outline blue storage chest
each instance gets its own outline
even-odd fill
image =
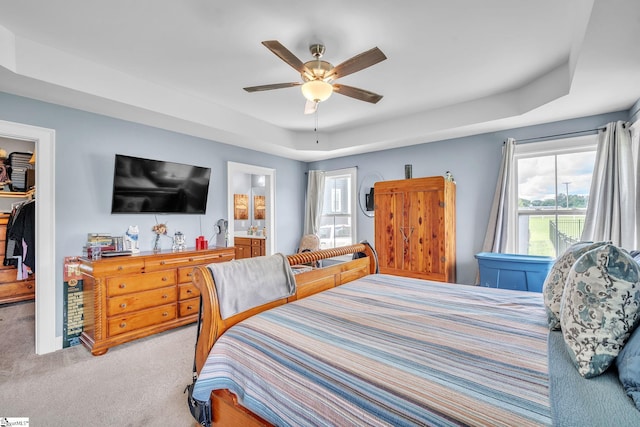
[[[541,292],[544,281],[555,260],[554,258],[546,256],[542,256],[511,254],[504,254],[483,252],[475,255],[479,265],[480,275],[480,285],[486,287],[519,290],[537,292]]]

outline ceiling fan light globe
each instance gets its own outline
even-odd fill
[[[321,102],[327,100],[331,95],[333,91],[332,85],[324,81],[320,80],[311,80],[303,84],[301,88],[303,95],[307,100],[315,102]]]

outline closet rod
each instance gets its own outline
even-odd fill
[[[545,140],[550,139],[554,139],[560,137],[571,136],[584,135],[596,133],[600,131],[605,129],[605,126],[597,128],[585,130],[569,132],[557,134],[538,137],[529,138],[518,140],[516,140],[517,143],[521,143],[536,142]]]

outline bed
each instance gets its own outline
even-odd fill
[[[296,286],[293,294],[223,317],[212,273],[207,267],[198,267],[193,278],[203,297],[203,327],[195,352],[199,377],[193,397],[212,400],[213,425],[227,426],[290,425],[389,425],[432,425],[439,426],[462,425],[520,426],[557,425],[640,425],[640,415],[610,372],[594,382],[582,379],[563,355],[564,345],[547,326],[541,294],[434,282],[376,274],[376,256],[367,244],[293,255],[285,258],[291,266],[313,264],[320,260],[357,253],[358,258],[320,268],[303,269],[295,277]]]

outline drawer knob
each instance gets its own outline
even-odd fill
[[[189,262],[193,262],[194,260],[194,258],[189,258]]]
[[[193,273],[188,273],[187,275],[188,277],[192,277],[193,275]]]
[[[165,294],[161,297],[164,299],[167,299],[168,297],[169,296]]]
[[[165,265],[165,261],[161,261],[160,264],[161,265]]]
[[[168,316],[168,312],[163,312],[162,315],[163,317],[167,317]]]
[[[121,305],[120,303],[120,307],[124,309],[124,307],[125,309],[127,305],[125,304],[127,303],[122,303]]]
[[[118,266],[117,270],[118,269],[120,271],[124,269],[124,267],[122,266]]]
[[[193,309],[193,306],[189,305],[187,306],[187,310],[189,310],[189,311]]]
[[[186,294],[191,294],[194,292],[190,289],[189,288],[186,292],[188,293]]]
[[[33,289],[33,285],[31,284],[30,284],[26,287],[29,289]]]
[[[162,277],[162,281],[166,281],[165,282],[169,279],[166,277]]]
[[[125,328],[127,326],[126,322],[123,322],[119,324],[120,328]]]
[[[126,286],[126,284],[125,283],[121,283],[119,286],[120,289],[124,289]]]

